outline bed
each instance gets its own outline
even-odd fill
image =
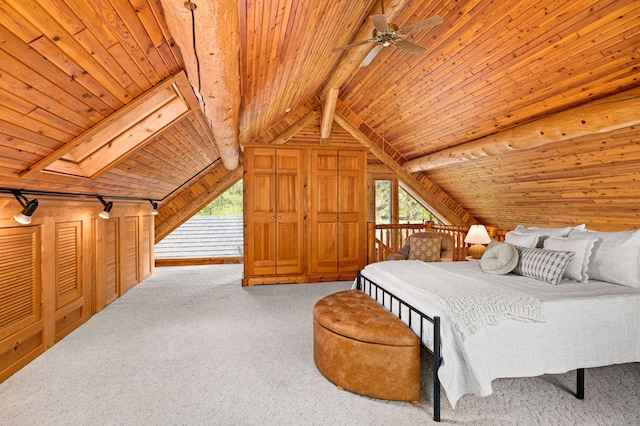
[[[424,347],[434,355],[434,420],[440,421],[440,383],[453,409],[460,397],[468,392],[482,397],[492,393],[491,381],[497,378],[525,377],[578,371],[577,397],[584,396],[584,368],[640,361],[640,230],[621,233],[587,233],[581,229],[580,237],[592,239],[589,250],[572,255],[566,266],[575,261],[580,264],[581,281],[567,278],[564,272],[555,285],[542,280],[513,273],[497,274],[483,272],[482,262],[426,263],[418,260],[388,261],[371,264],[360,272],[354,286],[370,295],[405,322],[420,338]],[[491,303],[514,305],[504,313],[491,307]],[[537,239],[527,251],[547,250],[538,246]],[[462,301],[452,301],[456,293],[460,293]],[[473,314],[471,320],[467,318],[469,311],[480,311]],[[518,246],[521,263],[525,256]],[[553,241],[559,245],[577,243]],[[589,270],[593,278],[584,279]],[[570,239],[566,236],[552,239]],[[505,302],[503,295],[510,299]]]

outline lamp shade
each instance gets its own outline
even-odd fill
[[[491,240],[491,239],[486,229],[483,225],[471,225],[471,226],[464,240],[465,243],[472,244],[488,244]]]
[[[471,225],[471,226],[465,238],[464,242],[469,244],[473,244],[469,247],[469,253],[472,259],[480,259],[484,253],[486,248],[483,244],[488,244],[491,240],[486,229],[483,225]]]
[[[18,223],[23,224],[30,224],[31,222],[31,216],[21,213],[16,215],[12,218]]]

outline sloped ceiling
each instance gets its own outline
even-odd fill
[[[296,122],[287,116],[310,106],[326,109],[327,90],[336,87],[339,104],[352,115],[363,133],[376,135],[382,147],[398,164],[500,132],[616,94],[639,88],[640,3],[632,0],[594,1],[387,0],[383,8],[399,28],[439,14],[445,20],[441,25],[409,35],[408,40],[427,48],[419,57],[390,45],[366,68],[356,66],[371,46],[334,54],[330,49],[360,40],[373,29],[368,16],[382,11],[379,0],[276,0],[258,1],[238,0],[236,25],[224,26],[226,15],[214,29],[220,47],[207,52],[211,55],[237,55],[239,87],[238,138],[241,144],[265,140],[285,123]],[[212,28],[198,27],[199,11],[216,14],[214,1],[193,9],[196,25],[189,43],[177,44],[162,0],[0,0],[0,187],[151,198],[165,201],[176,195],[184,183],[222,162],[210,127],[219,126],[195,107],[116,161],[104,173],[87,178],[31,171],[42,161],[74,141],[154,87],[186,70],[196,96],[204,81],[217,83],[220,78],[215,69],[196,75],[185,62],[187,48],[207,46]],[[521,168],[540,157],[539,150],[523,156],[514,153],[418,173],[415,178],[455,200],[480,221],[505,227],[520,220],[534,221],[542,216],[531,213],[535,202],[550,201],[544,185],[548,174],[580,182],[580,171],[553,157],[526,179],[540,182],[539,192],[520,184]],[[607,196],[617,193],[611,212],[632,205],[633,195],[595,181],[597,175],[637,193],[640,177],[623,166],[622,155],[638,159],[638,131],[631,125],[610,135],[563,141],[542,150],[590,164],[590,178],[581,181],[584,190],[570,216],[567,200],[557,201],[553,214],[573,220],[595,217],[586,203]],[[225,50],[220,34],[239,44],[239,52]],[[604,155],[607,160],[588,162],[577,153],[583,146],[590,157]],[[501,195],[508,193],[512,208],[499,209]],[[611,227],[622,226],[622,217]]]

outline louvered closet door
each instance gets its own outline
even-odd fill
[[[104,293],[105,306],[117,298],[119,293],[119,262],[118,258],[119,250],[119,224],[118,219],[109,219],[104,221],[105,231],[104,265],[105,269],[105,280],[103,289]]]
[[[40,238],[39,227],[35,226],[27,227],[0,229],[0,341],[5,338],[35,323],[41,319],[40,246]]]
[[[56,310],[76,300],[82,296],[83,289],[81,276],[82,248],[82,225],[80,221],[73,222],[56,223]]]
[[[138,223],[138,217],[125,217],[124,266],[124,275],[121,287],[121,295],[125,293],[139,282],[139,246]]]
[[[154,216],[144,216],[142,222],[142,236],[140,240],[140,273],[139,282],[147,278],[152,274],[153,266],[153,240],[151,236],[153,231],[154,221]]]

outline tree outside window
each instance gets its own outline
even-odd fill
[[[374,179],[375,189],[375,223],[380,224],[403,223],[423,223],[427,221],[432,221],[439,225],[439,219],[417,200],[401,187],[397,183],[397,179]],[[394,203],[394,194],[397,194],[397,203]],[[394,205],[397,206],[397,211],[394,215]]]

